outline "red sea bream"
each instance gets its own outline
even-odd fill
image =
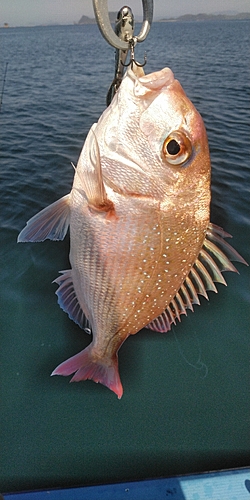
[[[129,335],[136,334],[142,327],[165,333],[177,319],[195,304],[199,304],[198,293],[207,297],[206,290],[216,290],[214,282],[226,283],[220,271],[228,270],[237,271],[230,260],[245,262],[233,248],[224,241],[228,234],[210,222],[210,158],[206,131],[202,119],[169,68],[146,75],[141,68],[135,67],[128,70],[116,95],[97,123],[91,127],[78,161],[71,192],[33,217],[19,235],[18,241],[62,240],[70,228],[70,257],[71,269],[62,272],[56,280],[59,306],[81,327],[92,334],[92,340],[87,348],[59,365],[51,375],[73,375],[72,381],[91,379],[108,387],[121,398],[123,391],[118,369],[118,350]]]

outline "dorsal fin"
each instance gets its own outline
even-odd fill
[[[214,225],[210,223],[208,227],[203,246],[190,272],[174,298],[164,312],[158,317],[149,323],[145,328],[160,332],[166,332],[170,330],[173,323],[176,324],[176,318],[181,322],[180,314],[187,314],[186,310],[190,308],[193,312],[193,304],[200,304],[198,294],[202,295],[209,301],[206,290],[217,292],[214,282],[218,282],[226,285],[226,282],[220,271],[229,271],[238,272],[230,260],[234,260],[242,263],[248,265],[246,262],[232,246],[223,239],[231,236],[218,226]]]
[[[55,294],[58,296],[58,302],[61,308],[67,313],[69,317],[83,329],[88,333],[91,333],[91,328],[90,324],[83,311],[76,295],[73,283],[72,276],[72,269],[60,272],[60,276],[52,282],[60,285]]]

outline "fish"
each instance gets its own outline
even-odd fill
[[[226,240],[230,235],[210,221],[211,183],[211,163],[206,130],[201,116],[187,96],[170,68],[164,68],[148,74],[140,67],[134,65],[126,71],[120,86],[111,103],[89,130],[76,166],[71,192],[30,218],[18,237],[18,242],[40,242],[46,240],[63,240],[69,228],[70,234],[70,269],[61,271],[56,279],[58,303],[68,316],[92,337],[90,344],[80,352],[58,365],[51,375],[73,376],[70,381],[92,380],[105,386],[121,398],[123,393],[118,364],[118,352],[125,340],[145,327],[153,332],[167,332],[196,304],[200,304],[199,294],[208,299],[208,291],[217,292],[215,281],[227,285],[221,271],[238,272],[231,260],[248,264]]]

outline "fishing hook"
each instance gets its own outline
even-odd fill
[[[121,50],[130,50],[129,41],[121,40],[114,32],[109,19],[108,10],[108,0],[93,0],[93,6],[97,23],[99,28],[102,35],[109,44],[115,48]],[[144,41],[148,34],[152,22],[153,16],[153,0],[142,0],[143,8],[143,21],[141,30],[138,36],[134,37],[135,43]]]
[[[118,12],[114,31],[109,20],[107,0],[93,0],[93,4],[96,20],[101,33],[104,38],[110,45],[116,49],[115,71],[115,75],[107,94],[106,102],[108,106],[111,102],[121,83],[123,76],[124,68],[134,64],[140,67],[144,67],[147,61],[146,55],[144,55],[144,63],[140,64],[135,59],[134,52],[134,48],[137,43],[144,41],[149,32],[153,17],[153,0],[142,0],[143,8],[143,21],[141,30],[138,36],[134,36],[134,17],[131,9],[127,6],[122,7],[119,12]],[[131,52],[130,61],[126,64],[127,55],[129,51]]]
[[[133,37],[131,40],[129,40],[130,51],[131,53],[130,61],[126,64],[121,61],[121,63],[123,67],[127,67],[131,65],[131,69],[133,67],[133,63],[134,64],[139,67],[144,67],[147,61],[147,58],[145,53],[144,56],[144,63],[141,64],[136,61],[134,55],[134,50],[135,42]]]
[[[129,7],[125,6],[120,9],[117,15],[115,26],[115,33],[119,39],[124,41],[128,41],[133,39],[134,31],[134,18],[132,10]],[[113,80],[109,88],[106,99],[107,106],[110,104],[120,85],[123,77],[124,69],[124,65],[126,61],[129,49],[121,50],[116,48],[115,63],[115,75]]]

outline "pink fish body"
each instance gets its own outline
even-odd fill
[[[167,331],[194,303],[199,304],[198,293],[207,297],[206,290],[216,290],[214,280],[226,284],[220,271],[227,270],[236,271],[230,260],[245,262],[234,249],[223,240],[227,235],[222,229],[210,224],[210,159],[206,132],[202,119],[169,68],[147,75],[138,67],[128,70],[116,95],[97,123],[91,127],[79,158],[71,192],[33,217],[19,235],[18,241],[62,240],[70,227],[70,270],[63,271],[55,281],[59,286],[57,292],[59,304],[78,325],[94,336],[88,347],[58,366],[51,375],[73,375],[72,381],[91,379],[107,386],[121,398],[123,391],[118,369],[118,350],[127,337],[145,327],[158,331]]]

